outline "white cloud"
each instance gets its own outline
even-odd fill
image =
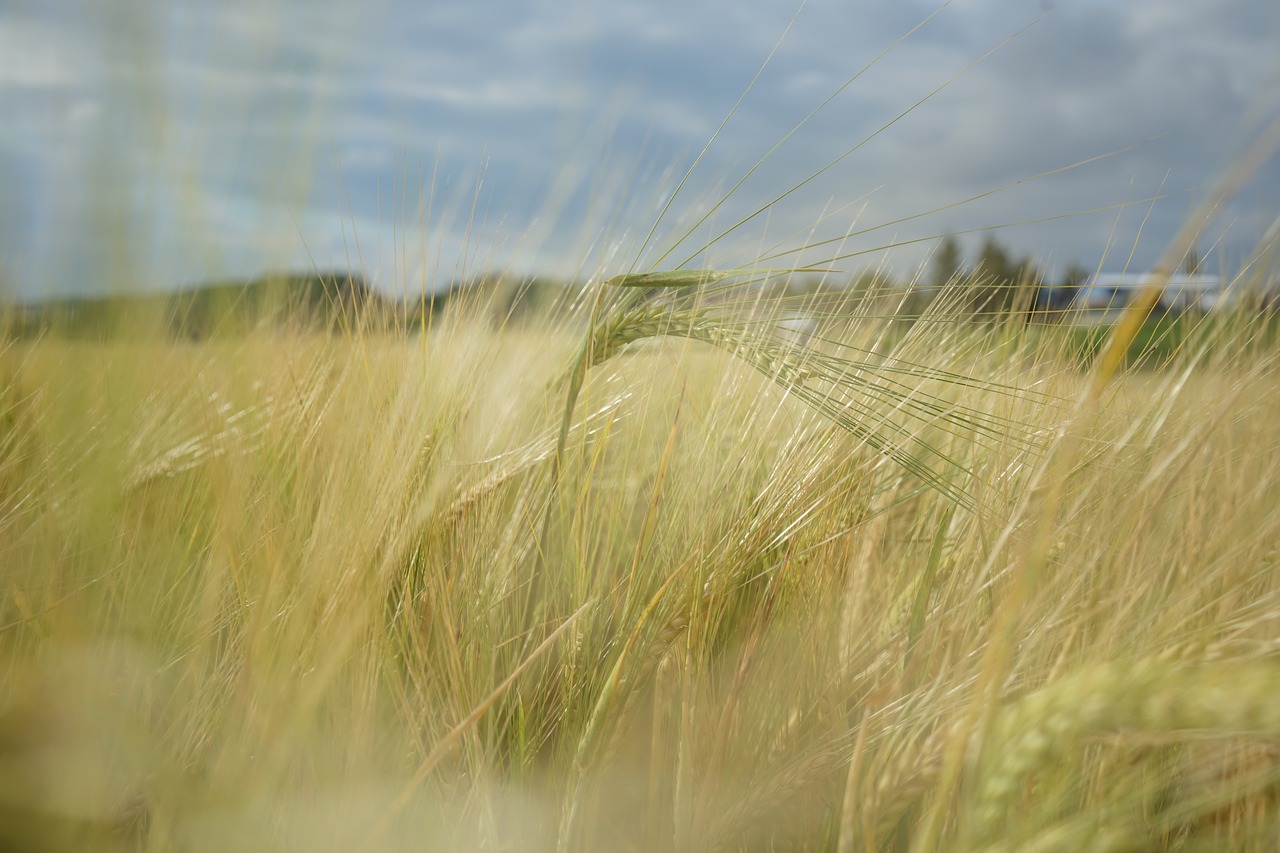
[[[52,21],[15,14],[0,18],[0,88],[11,90],[20,89],[64,90],[83,83],[89,69],[88,60],[91,54],[81,33],[56,26]]]
[[[504,79],[476,80],[456,83],[398,78],[384,80],[383,88],[386,93],[415,101],[452,107],[465,111],[502,111],[508,114],[567,107],[569,103],[561,92],[544,80],[512,77]]]

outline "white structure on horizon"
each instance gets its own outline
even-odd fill
[[[1082,287],[1076,301],[1077,306],[1094,311],[1123,308],[1139,292],[1157,277],[1151,273],[1100,273],[1090,278]],[[1228,301],[1227,283],[1217,276],[1173,274],[1168,279],[1158,305],[1168,310],[1198,309],[1208,311]]]

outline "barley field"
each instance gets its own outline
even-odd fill
[[[424,334],[262,331],[194,344],[146,334],[100,342],[61,337],[9,341],[1,354],[0,562],[3,566],[0,826],[8,849],[516,850],[1269,849],[1276,839],[1280,501],[1280,391],[1274,350],[1243,347],[1261,321],[1243,316],[1217,344],[1121,377],[1096,397],[1057,337],[1020,326],[919,322],[903,335],[867,319],[800,346],[692,308],[655,308],[648,329],[600,321],[595,354],[583,361],[584,328],[565,320],[507,328],[459,311]]]
[[[331,291],[207,305],[151,298],[34,324],[22,306],[0,305],[0,851],[882,851],[1273,850],[1280,846],[1280,353],[1275,312],[1251,306],[1151,322],[1152,290],[1113,328],[1077,329],[1018,300],[976,312],[963,276],[911,304],[913,290],[868,274],[851,297],[854,254],[801,237],[801,248],[703,271],[672,263],[586,270],[522,313],[501,287],[480,287],[404,316]],[[1174,270],[1223,201],[1241,190],[1280,143],[1276,124],[1190,215],[1159,268]],[[1274,274],[1264,245],[1248,274]]]

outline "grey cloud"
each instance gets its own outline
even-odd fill
[[[397,169],[433,168],[465,214],[475,179],[483,173],[482,205],[513,237],[492,237],[515,262],[565,265],[607,204],[610,240],[648,230],[656,198],[669,191],[743,90],[792,17],[795,2],[504,0],[425,4],[388,0],[370,12],[352,4],[234,2],[130,5],[170,40],[138,57],[139,74],[153,74],[145,92],[130,78],[121,36],[33,16],[0,18],[0,103],[14,116],[0,131],[2,174],[19,176],[23,200],[54,196],[91,168],[108,144],[121,173],[202,186],[208,211],[186,213],[192,221],[208,220],[230,265],[261,263],[262,252],[235,220],[279,222],[293,209],[323,251],[339,244],[324,217],[348,216],[368,233],[387,217],[386,190]],[[877,232],[876,241],[1032,218],[1138,199],[1164,188],[1179,194],[1154,212],[1136,263],[1148,263],[1218,167],[1232,158],[1241,119],[1280,107],[1273,46],[1280,35],[1280,5],[1270,0],[1229,0],[1216,4],[1059,0],[1053,12],[840,164],[716,248],[736,262],[770,236],[804,232],[821,213],[871,195],[817,230],[823,237],[846,229],[860,209],[865,225],[906,216],[1085,158],[1147,141],[1134,150],[1064,175],[1045,177],[966,208]],[[771,157],[715,217],[729,223],[776,196],[879,128],[1006,36],[1042,14],[1039,0],[957,0],[894,50]],[[936,8],[932,0],[894,4],[812,0],[673,210],[696,217],[818,102]],[[1017,250],[1090,259],[1102,253],[1112,213],[1010,231]],[[1241,205],[1228,212],[1236,252],[1266,218]],[[1255,209],[1280,194],[1280,169],[1271,168],[1250,189]],[[62,207],[43,203],[40,221],[79,217],[82,207],[70,200]],[[1125,214],[1115,239],[1131,243],[1137,224]],[[550,210],[556,185],[566,186],[564,203]],[[902,265],[922,258],[924,249],[902,253]],[[59,92],[55,108],[34,92]],[[347,181],[341,199],[333,188],[339,173]]]

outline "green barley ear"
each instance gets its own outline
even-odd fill
[[[1102,735],[1151,735],[1230,738],[1253,735],[1273,738],[1280,733],[1280,668],[1271,663],[1184,664],[1158,657],[1089,666],[1053,681],[1014,702],[999,714],[988,740],[972,758],[975,804],[969,815],[973,846],[983,848],[1008,835],[1007,822],[1020,796],[1034,779],[1064,754],[1089,739]]]
[[[552,459],[550,495],[557,493],[569,429],[587,373],[631,344],[644,338],[675,337],[701,341],[724,351],[759,372],[808,407],[960,506],[976,508],[975,498],[951,476],[968,470],[965,463],[948,448],[916,431],[921,425],[939,430],[944,438],[970,436],[979,443],[997,443],[1035,454],[1041,438],[1033,428],[935,394],[907,378],[1034,398],[1036,394],[864,350],[824,338],[816,348],[789,340],[778,329],[742,321],[752,312],[783,314],[797,305],[791,296],[731,293],[768,278],[799,272],[832,272],[824,268],[808,266],[782,269],[742,267],[720,270],[673,270],[618,275],[604,281],[598,289],[582,347],[564,377],[565,400],[557,449]],[[654,300],[644,289],[685,288],[678,300]],[[548,501],[539,553],[545,552],[552,508]],[[698,308],[693,304],[713,295],[717,298]],[[803,296],[797,308],[813,311]],[[731,279],[740,280],[717,286],[708,286]]]

